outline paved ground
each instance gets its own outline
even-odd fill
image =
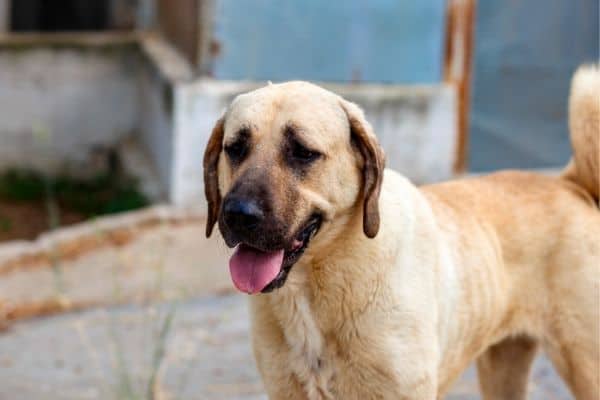
[[[240,295],[227,295],[152,307],[129,306],[103,310],[93,310],[19,323],[0,336],[0,399],[33,399],[55,400],[62,399],[147,399],[150,391],[156,399],[223,399],[246,400],[265,399],[259,379],[252,360],[249,344],[245,298]],[[530,400],[571,399],[545,359],[540,358],[536,363],[532,379]],[[457,384],[447,399],[454,400],[467,400],[478,399],[475,375],[471,368]]]

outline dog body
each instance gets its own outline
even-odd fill
[[[383,170],[383,156],[359,108],[313,85],[297,82],[267,87],[237,98],[215,129],[205,155],[205,176],[209,206],[208,234],[217,221],[227,244],[239,247],[230,264],[235,286],[256,296],[250,297],[253,346],[257,364],[271,399],[401,399],[430,400],[440,398],[471,361],[476,359],[484,399],[525,399],[528,371],[540,344],[579,400],[597,399],[599,392],[600,322],[600,213],[592,194],[575,180],[518,172],[507,172],[417,188],[393,170]],[[273,259],[281,263],[281,271],[263,272],[272,269]]]
[[[299,263],[285,288],[274,293],[251,298],[252,334],[256,358],[271,398],[408,399],[433,399],[443,395],[457,376],[477,357],[482,389],[489,399],[524,399],[528,371],[538,343],[542,343],[563,377],[570,383],[578,399],[594,399],[598,389],[599,307],[598,303],[600,214],[580,188],[558,179],[517,172],[500,173],[488,177],[429,186],[420,191],[392,171],[386,170],[380,201],[382,225],[376,239],[364,238],[360,219],[333,246]]]

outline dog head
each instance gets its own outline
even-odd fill
[[[374,238],[379,228],[378,200],[384,171],[384,155],[370,126],[359,107],[320,87],[304,82],[290,82],[265,87],[237,97],[214,127],[204,155],[205,192],[208,204],[207,237],[216,223],[227,245],[236,249],[230,261],[230,271],[236,288],[248,293],[268,292],[283,285],[291,268],[309,248],[324,248],[353,216],[361,216],[364,235]]]

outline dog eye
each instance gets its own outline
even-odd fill
[[[244,141],[238,140],[234,142],[225,146],[224,150],[227,155],[231,161],[236,162],[241,162],[246,155],[247,151],[247,145]]]
[[[293,142],[291,148],[291,155],[294,160],[304,163],[309,163],[319,158],[321,155],[319,152],[309,149],[297,142]]]

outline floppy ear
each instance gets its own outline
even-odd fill
[[[363,171],[363,230],[366,236],[373,239],[377,234],[380,226],[379,205],[379,198],[385,165],[385,156],[383,151],[379,144],[370,124],[366,120],[363,112],[356,104],[343,100],[341,104],[347,116],[350,127],[351,139],[353,144],[357,146],[364,160]]]
[[[221,196],[218,185],[218,168],[219,158],[222,148],[222,144],[224,133],[224,117],[221,117],[216,123],[213,129],[204,154],[203,164],[204,172],[204,181],[205,195],[208,205],[208,212],[206,230],[206,236],[210,237],[214,226],[217,220],[221,202]]]

